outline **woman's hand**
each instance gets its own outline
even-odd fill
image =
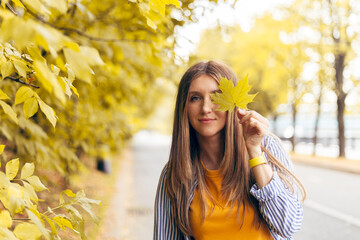
[[[269,121],[261,115],[255,111],[247,111],[243,109],[237,109],[237,115],[243,127],[243,134],[248,152],[250,158],[254,158],[261,155],[261,143],[268,130],[269,126]]]

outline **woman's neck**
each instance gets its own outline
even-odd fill
[[[220,164],[224,154],[224,138],[223,133],[222,133],[212,137],[207,137],[197,136],[198,144],[199,142],[200,152],[200,160],[203,162],[207,169],[212,170],[218,169],[220,166]]]

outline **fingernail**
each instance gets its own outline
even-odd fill
[[[242,114],[246,113],[245,112],[245,110],[241,108],[239,108],[239,112]]]

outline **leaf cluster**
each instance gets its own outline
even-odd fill
[[[16,178],[18,175],[20,164],[19,158],[10,160],[6,163],[5,172],[0,171],[0,201],[4,208],[0,213],[0,237],[3,239],[18,239],[22,240],[41,239],[42,235],[46,239],[60,239],[58,232],[63,231],[67,228],[80,235],[82,239],[86,239],[84,228],[84,219],[82,215],[75,206],[79,206],[84,210],[89,213],[94,220],[97,220],[91,210],[91,205],[100,203],[99,201],[87,198],[85,194],[82,190],[75,194],[70,189],[65,190],[60,194],[59,205],[52,208],[48,207],[46,212],[38,212],[38,204],[42,201],[38,197],[37,192],[49,189],[43,184],[38,176],[34,175],[35,163],[25,163],[21,169],[20,178]],[[0,145],[0,155],[5,147],[4,145]]]

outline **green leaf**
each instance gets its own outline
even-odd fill
[[[30,97],[32,98],[27,99],[24,104],[23,106],[23,110],[26,118],[29,118],[33,116],[38,110],[38,108],[39,108],[37,99],[34,97]]]
[[[24,77],[26,80],[27,76],[27,73],[25,73],[29,70],[28,69],[25,63],[22,62],[17,60],[14,60],[13,63],[15,68],[20,76]]]
[[[21,179],[26,179],[33,175],[35,167],[34,163],[25,163],[25,164],[22,169],[21,172]]]
[[[19,104],[26,101],[28,99],[34,96],[34,91],[30,88],[25,86],[21,86],[17,91],[15,98],[15,105]]]
[[[1,71],[2,79],[4,79],[12,74],[13,70],[13,64],[9,61],[6,62],[1,65],[1,69],[0,69]]]
[[[2,210],[0,213],[0,226],[7,228],[10,228],[12,225],[12,219],[9,212],[6,210]]]
[[[10,99],[6,93],[4,93],[0,88],[0,100],[5,100]]]
[[[36,225],[30,223],[24,222],[26,223],[21,223],[16,226],[14,230],[14,233],[17,238],[19,238],[19,240],[40,240],[42,235],[41,231],[40,231]]]
[[[26,180],[34,187],[35,191],[42,191],[47,189],[49,189],[45,187],[41,182],[39,178],[40,177],[35,176],[31,176],[26,179]]]
[[[6,103],[4,101],[0,100],[0,104],[2,107],[5,113],[9,116],[11,120],[15,122],[17,125],[18,123],[18,121],[17,116],[13,109]]]
[[[219,85],[219,89],[221,90],[221,94],[217,92],[210,95],[214,103],[219,105],[220,107],[215,110],[220,111],[227,111],[232,112],[236,106],[243,109],[247,109],[247,104],[251,102],[256,95],[257,94],[248,94],[251,88],[248,84],[247,76],[239,81],[235,87],[234,86],[232,79],[221,78]]]
[[[48,119],[53,126],[54,128],[56,125],[57,117],[54,110],[44,102],[40,99],[38,99],[38,102],[40,106],[41,111],[45,114]]]
[[[13,159],[8,162],[7,161],[6,168],[6,175],[9,179],[10,180],[14,179],[18,172],[19,168],[19,158],[15,158],[17,159]]]

